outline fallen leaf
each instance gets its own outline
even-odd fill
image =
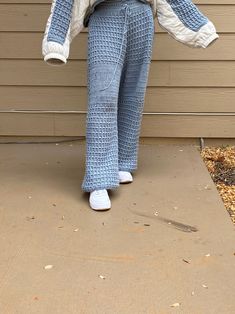
[[[36,219],[35,218],[35,216],[30,216],[32,217],[27,216],[26,218],[28,221]]]
[[[208,289],[208,286],[204,284],[202,284],[202,287]]]
[[[74,232],[76,232],[80,229],[76,228],[78,229],[74,229]]]
[[[43,268],[47,270],[54,268],[53,267],[53,265],[47,265]]]
[[[184,262],[190,264],[190,261],[183,259]]]
[[[170,306],[172,307],[179,307],[180,305],[180,303],[175,303]]]
[[[99,275],[100,278],[104,280],[106,279],[105,276],[101,275]]]

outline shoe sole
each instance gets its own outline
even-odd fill
[[[99,211],[107,211],[111,209],[111,207],[105,208],[99,209],[101,208],[94,208],[90,206],[92,210]]]
[[[119,181],[120,184],[125,184],[132,183],[134,181]]]
[[[111,205],[107,205],[107,207],[100,208],[95,206],[92,206],[92,203],[89,202],[90,208],[96,211],[106,211],[110,209],[111,209]]]

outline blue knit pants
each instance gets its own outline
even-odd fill
[[[152,52],[152,46],[154,34],[154,20],[150,5],[139,0],[107,0],[98,4],[90,17],[88,27],[88,47],[87,74],[88,98],[86,128],[86,163],[85,174],[82,184],[82,189],[88,192],[99,189],[116,189],[119,185],[118,170],[133,172],[137,168],[139,139],[145,95]]]

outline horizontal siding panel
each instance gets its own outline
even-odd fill
[[[219,40],[213,45],[205,49],[199,49],[191,48],[178,42],[167,34],[157,34],[154,39],[153,47],[152,60],[235,60],[235,34],[221,34]],[[1,48],[0,53],[0,58],[19,59],[38,59],[42,60],[43,58],[41,51],[42,49],[42,33],[1,33],[0,35]],[[71,46],[69,60],[87,60],[87,34],[82,33],[78,36],[77,36]]]
[[[177,88],[155,87],[148,87],[146,92],[144,112],[216,112],[234,112],[235,88]],[[66,87],[14,86],[0,86],[0,92],[1,96],[0,101],[0,110],[68,110],[87,111],[87,91],[86,87]]]
[[[194,0],[192,1],[196,4],[234,4],[234,0]],[[3,3],[13,4],[17,3],[21,4],[25,3],[30,4],[34,4],[36,3],[32,0],[0,0],[0,4]],[[53,1],[49,0],[37,0],[37,3],[49,4]]]
[[[235,34],[220,34],[220,38],[213,44],[206,49],[200,48],[198,49],[189,47],[177,41],[167,34],[159,34],[155,34],[153,47],[152,60],[167,60],[171,61],[178,60],[193,60],[209,60],[235,60]],[[72,49],[71,52],[79,50],[74,46],[75,50]]]
[[[235,117],[213,116],[160,116],[144,115],[143,118],[140,136],[149,137],[218,137],[230,138],[234,137],[235,131]],[[16,113],[6,114],[1,113],[0,116],[0,135],[36,136],[85,136],[85,132],[86,114],[14,114]]]
[[[180,87],[184,86],[193,87],[199,86],[210,87],[235,87],[235,63],[231,61],[193,61],[152,61],[149,75],[148,86],[176,86]],[[34,60],[0,60],[1,75],[0,78],[0,85],[33,85],[64,86],[86,86],[87,80],[87,61],[70,61],[70,63],[65,66],[57,67],[48,66],[44,61]]]
[[[37,1],[27,0],[0,0],[0,41],[1,45],[0,60],[0,89],[1,97],[0,102],[0,135],[39,136],[85,136],[85,124],[87,105],[87,91],[86,87],[87,73],[87,27],[74,40],[71,46],[70,59],[66,66],[58,68],[48,66],[43,60],[41,49],[43,34],[50,11],[51,0],[41,0]],[[234,114],[235,84],[235,25],[234,21],[235,11],[235,0],[193,0],[200,10],[208,16],[214,23],[221,38],[213,45],[206,49],[192,49],[174,40],[161,28],[155,19],[156,34],[153,48],[152,61],[146,94],[141,136],[150,137],[210,137],[233,138],[235,133],[235,116],[223,115],[230,112]],[[82,111],[85,113],[48,113],[47,110],[62,111]],[[37,110],[35,113],[19,113],[12,110]],[[13,111],[5,114],[1,110]],[[45,113],[39,112],[45,109]]]
[[[50,5],[46,4],[13,4],[0,4],[0,27],[1,31],[28,31],[32,32],[37,31],[43,32],[45,28],[47,19],[48,19],[50,10]],[[224,32],[235,33],[235,25],[234,21],[235,11],[235,5],[198,5],[198,8],[212,20],[215,24],[218,32]],[[157,19],[155,19],[156,31],[163,32],[163,30],[158,27]],[[86,27],[82,32],[87,32],[88,30]]]
[[[199,0],[191,0],[196,4],[234,4],[234,0]],[[0,4],[3,3],[12,4],[16,3],[23,4],[25,3],[30,4],[34,4],[36,3],[32,0],[0,0]],[[52,0],[37,0],[37,3],[50,4]]]

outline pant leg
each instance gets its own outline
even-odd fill
[[[85,175],[82,184],[82,190],[89,192],[98,189],[114,189],[119,186],[118,167],[118,140],[117,117],[117,108],[120,80],[124,58],[124,51],[120,54],[121,43],[123,38],[123,22],[124,16],[123,11],[118,12],[117,7],[114,12],[103,4],[98,6],[90,18],[88,28],[88,67],[87,71],[88,99],[86,127],[86,160]],[[112,84],[108,85],[112,77]],[[102,11],[105,6],[106,12]],[[123,47],[125,49],[125,40]]]
[[[119,148],[119,170],[128,171],[133,171],[137,169],[139,137],[140,133],[145,96],[152,53],[152,46],[154,35],[154,23],[151,9],[149,5],[147,4],[140,3],[139,6],[132,10],[130,18],[129,27],[127,35],[127,50],[125,64],[122,75],[119,95],[118,108],[118,126]]]

